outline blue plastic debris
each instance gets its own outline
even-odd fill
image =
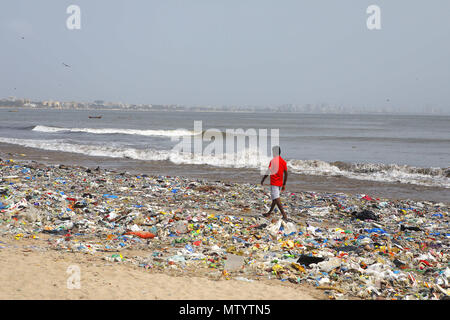
[[[367,229],[366,231],[370,233],[377,233],[386,234],[387,232],[380,228],[375,228],[371,229]]]
[[[104,193],[103,197],[111,199],[115,199],[119,197],[115,195],[105,194]]]

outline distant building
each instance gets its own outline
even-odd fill
[[[58,101],[53,101],[49,100],[51,101],[45,101],[41,104],[44,106],[52,107],[57,108],[61,108],[61,103]]]

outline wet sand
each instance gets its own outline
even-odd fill
[[[6,159],[13,158],[17,160],[32,160],[40,163],[56,165],[60,164],[69,165],[78,165],[93,168],[100,167],[121,172],[126,171],[131,173],[153,175],[180,176],[191,178],[206,179],[212,181],[219,181],[258,184],[262,180],[258,170],[245,169],[222,168],[204,165],[180,165],[174,164],[169,161],[147,161],[128,159],[89,156],[80,154],[63,152],[51,151],[19,146],[11,144],[0,143],[0,158]],[[343,177],[290,174],[286,190],[294,192],[306,191],[355,194],[368,194],[373,197],[395,199],[409,199],[419,201],[429,201],[450,203],[450,189],[431,187],[400,183],[393,183],[357,180]]]

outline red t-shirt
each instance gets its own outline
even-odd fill
[[[272,159],[269,165],[270,175],[270,184],[276,186],[282,186],[283,184],[283,179],[285,169],[287,172],[287,165],[284,159],[281,158],[281,156],[277,156]]]

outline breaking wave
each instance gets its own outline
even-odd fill
[[[130,129],[108,128],[67,128],[38,125],[31,130],[35,131],[49,133],[72,132],[76,132],[96,134],[124,134],[131,135],[154,136],[163,136],[170,137],[185,136],[189,136],[194,135],[194,132],[192,131],[182,129],[172,130],[150,130]]]
[[[181,152],[170,150],[141,149],[100,145],[78,144],[71,143],[64,140],[41,140],[27,139],[5,138],[0,138],[0,142],[20,145],[22,146],[36,148],[45,150],[78,153],[91,156],[96,156],[118,158],[126,158],[138,160],[153,161],[157,161],[168,160],[176,164],[185,164],[208,165],[220,167],[251,168],[257,168],[262,164],[265,169],[270,160],[267,156],[260,156],[258,150],[248,149],[233,154],[213,155],[195,155],[191,153]]]
[[[231,156],[226,154],[220,156],[214,155],[194,155],[190,153],[184,153],[173,150],[140,149],[134,148],[99,145],[77,144],[71,143],[66,140],[41,140],[6,138],[0,138],[0,142],[47,150],[77,153],[92,156],[123,158],[148,161],[162,161],[166,160],[176,164],[209,165],[219,167],[265,169],[271,159],[253,149],[246,149]],[[450,168],[422,168],[405,165],[391,164],[332,162],[317,160],[299,160],[294,159],[286,161],[291,172],[299,174],[326,176],[341,176],[353,179],[383,182],[396,182],[426,186],[450,188]]]
[[[310,175],[341,176],[353,179],[373,181],[384,182],[397,182],[436,187],[441,187],[450,188],[450,168],[422,168],[405,165],[393,164],[359,163],[335,162],[328,162],[317,160],[290,160],[287,165],[294,173]]]

